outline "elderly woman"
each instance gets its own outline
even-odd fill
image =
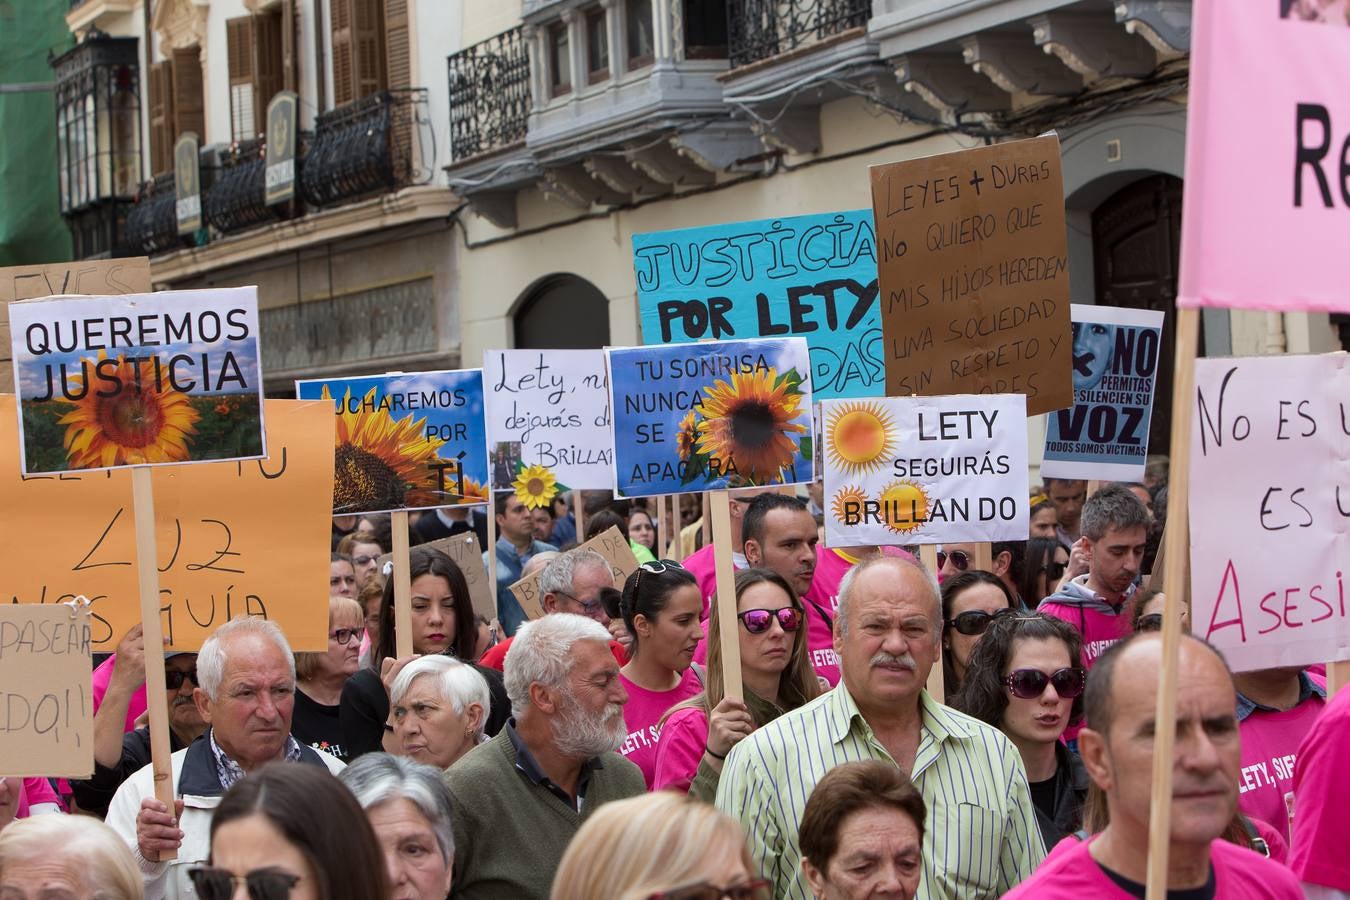
[[[436,769],[404,758],[373,752],[362,757],[341,773],[340,778],[365,810],[382,846],[390,883],[394,889],[390,900],[444,900],[450,890],[454,852],[450,796]]]
[[[56,897],[85,900],[142,900],[143,882],[128,847],[111,828],[92,818],[61,815],[15,820],[0,832],[0,896],[21,898]]]
[[[420,657],[404,666],[392,682],[390,692],[393,745],[385,744],[390,751],[441,770],[446,769],[484,739],[484,726],[491,708],[489,688],[484,677],[471,666],[447,656]]]

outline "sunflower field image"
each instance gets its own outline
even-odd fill
[[[321,399],[333,403],[336,416],[333,515],[483,504],[490,500],[481,370],[473,369],[296,382],[297,399]]]
[[[813,446],[809,355],[804,338],[782,338],[616,349],[608,350],[614,422],[616,486],[624,496],[634,496],[810,482],[813,477]]]

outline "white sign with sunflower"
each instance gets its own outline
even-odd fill
[[[826,538],[831,546],[898,545],[1019,540],[1028,538],[1029,486],[1025,396],[1019,394],[881,398],[869,400],[835,400],[822,402]]]

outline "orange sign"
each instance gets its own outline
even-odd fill
[[[279,623],[295,650],[326,650],[333,465],[333,420],[331,402],[266,400],[267,459],[156,468],[153,472],[163,631],[173,650],[195,650],[220,623],[245,615],[263,616]],[[92,651],[110,652],[127,629],[140,620],[130,473],[124,470],[20,478],[14,396],[0,395],[0,571],[5,573],[0,602],[56,604],[82,594],[92,601]]]

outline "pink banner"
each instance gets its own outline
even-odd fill
[[[1350,0],[1194,0],[1193,29],[1179,305],[1350,312]]]

